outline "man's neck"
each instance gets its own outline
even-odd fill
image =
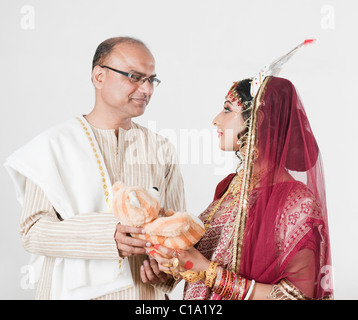
[[[118,134],[118,129],[121,128],[127,130],[131,129],[131,118],[126,118],[117,116],[107,112],[105,113],[96,111],[96,109],[93,109],[89,114],[85,116],[86,120],[93,126],[100,129],[114,129],[117,136]]]

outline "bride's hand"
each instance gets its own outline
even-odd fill
[[[195,272],[206,271],[210,264],[210,261],[203,256],[196,248],[192,248],[187,250],[175,250],[167,248],[163,246],[157,246],[158,253],[152,253],[152,255],[157,261],[159,265],[159,269],[164,272],[168,273],[172,273],[173,269],[176,274],[185,271],[189,270]],[[175,267],[176,257],[179,261],[179,265]]]

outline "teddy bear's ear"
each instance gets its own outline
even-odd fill
[[[148,194],[159,202],[160,202],[160,194],[157,187],[153,187],[153,188],[147,190]]]
[[[124,183],[120,182],[122,181],[118,181],[113,185],[112,190],[113,194],[114,193],[118,191],[119,190],[124,187]]]
[[[132,191],[128,193],[128,197],[130,201],[130,204],[135,207],[139,209],[141,209],[141,205],[139,201],[135,192],[136,191]]]

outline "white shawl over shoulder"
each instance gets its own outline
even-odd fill
[[[98,166],[97,160],[101,161],[108,187],[109,199],[112,200],[110,180],[97,144],[90,126],[83,117],[79,117],[88,129],[89,137],[85,132],[78,119],[74,118],[39,135],[9,157],[5,164],[15,185],[17,198],[22,205],[23,203],[26,179],[30,179],[42,189],[53,206],[63,219],[68,219],[81,213],[98,212],[109,214],[105,197],[102,178]],[[122,261],[120,269],[118,260],[92,260],[56,258],[53,275],[51,293],[52,299],[91,299],[112,292],[118,291],[133,286],[133,282],[128,260]],[[89,136],[95,145],[99,159],[95,158],[92,146],[90,145]],[[37,263],[33,264],[34,268],[42,267],[38,262],[41,257],[37,257]]]

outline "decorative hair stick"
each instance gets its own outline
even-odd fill
[[[264,67],[253,79],[251,85],[251,96],[254,97],[259,90],[260,87],[266,77],[271,76],[275,76],[279,74],[281,70],[283,65],[297,52],[297,50],[303,46],[314,43],[317,39],[306,39],[305,41],[301,43],[289,52],[283,56],[277,59],[268,66],[270,67]]]

